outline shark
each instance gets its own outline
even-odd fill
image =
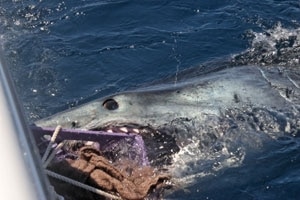
[[[189,166],[195,166],[204,160],[209,163],[203,170],[217,169],[226,166],[230,160],[232,166],[242,162],[248,149],[260,149],[269,141],[288,135],[294,137],[299,135],[300,129],[300,70],[294,67],[249,65],[245,66],[223,67],[189,78],[183,78],[175,84],[170,82],[157,84],[115,94],[94,100],[85,104],[58,113],[35,122],[35,126],[46,127],[54,127],[58,125],[67,128],[104,131],[112,133],[117,132],[141,134],[144,139],[150,161],[154,165],[177,165],[181,170],[173,170],[180,177],[183,173],[193,174],[193,170]],[[193,70],[188,71],[193,74]]]

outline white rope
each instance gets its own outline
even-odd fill
[[[42,163],[46,163],[45,162],[51,150],[52,146],[54,143],[57,136],[61,129],[61,127],[62,126],[58,125],[55,130],[52,136],[45,152],[42,158]]]
[[[52,160],[55,156],[58,151],[63,147],[64,143],[65,142],[62,142],[58,144],[52,152],[48,158],[48,159],[43,162],[43,167],[46,168],[47,168],[47,167]]]
[[[92,187],[88,185],[82,183],[70,178],[64,176],[56,173],[49,170],[45,169],[46,174],[47,174],[52,177],[57,179],[68,183],[84,189],[95,193],[111,199],[116,199],[121,200],[122,198],[108,193],[94,187]]]

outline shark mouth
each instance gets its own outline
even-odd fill
[[[101,127],[93,128],[89,130],[75,129],[62,129],[60,134],[57,138],[58,142],[65,140],[77,141],[70,145],[74,146],[70,148],[81,146],[82,141],[88,141],[88,143],[96,143],[98,148],[112,160],[117,160],[126,155],[126,157],[142,165],[149,165],[157,167],[163,167],[172,164],[172,156],[180,150],[176,142],[175,136],[164,128],[154,128],[149,125],[146,126],[133,123],[115,123],[110,122]],[[39,127],[33,126],[31,128],[36,140],[37,144],[41,144],[42,140],[41,139],[43,135],[53,135],[54,128]]]
[[[92,130],[70,129],[61,129],[59,135],[55,138],[55,143],[65,142],[65,151],[75,151],[82,146],[86,144],[91,145],[99,150],[104,153],[111,152],[111,154],[116,154],[115,158],[110,158],[115,160],[123,156],[119,153],[123,151],[123,155],[127,154],[129,158],[134,160],[140,165],[149,165],[144,143],[143,138],[139,135],[132,133],[126,132],[126,133],[119,131],[114,132],[110,132],[99,130]],[[33,133],[36,143],[40,149],[44,149],[46,143],[50,142],[48,141],[45,136],[53,136],[54,128],[39,127],[33,126],[31,129]],[[46,150],[40,150],[42,153]]]
[[[149,163],[153,166],[159,166],[161,167],[166,165],[170,165],[172,162],[172,156],[180,150],[177,143],[175,136],[171,131],[165,128],[155,128],[150,125],[144,126],[146,125],[141,125],[133,123],[108,123],[101,127],[95,128],[90,130],[97,131],[101,131],[113,134],[116,133],[131,134],[135,134],[141,136],[145,145],[145,149]]]

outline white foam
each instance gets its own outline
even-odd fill
[[[173,165],[169,168],[169,172],[171,173],[175,183],[180,185],[181,188],[185,187],[198,181],[197,179],[207,176],[214,176],[219,171],[228,168],[236,167],[240,166],[243,162],[245,157],[245,151],[242,147],[237,148],[234,152],[230,151],[225,145],[220,151],[214,152],[207,149],[200,149],[199,146],[200,140],[195,140],[191,143],[181,148],[181,150],[173,156]]]

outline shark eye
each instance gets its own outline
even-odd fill
[[[78,124],[78,122],[76,121],[72,121],[71,124],[72,128],[76,128]]]
[[[114,110],[118,109],[119,106],[117,102],[113,99],[108,99],[104,101],[103,106],[105,108],[108,110]]]

